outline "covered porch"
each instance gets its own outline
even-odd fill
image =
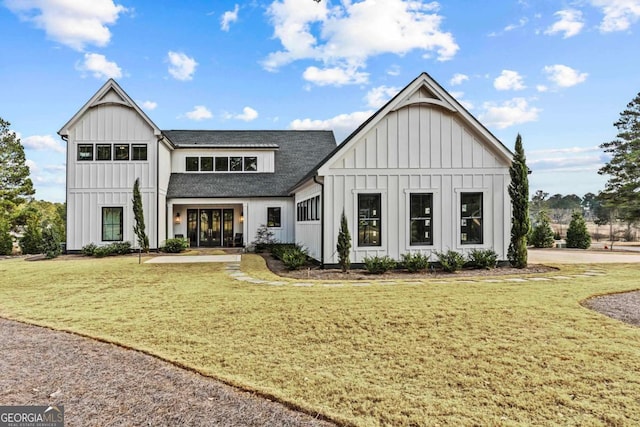
[[[242,247],[246,246],[247,226],[244,216],[247,211],[247,203],[243,201],[221,200],[187,200],[179,201],[175,200],[167,205],[168,238],[187,238],[191,247],[216,247],[221,248]]]

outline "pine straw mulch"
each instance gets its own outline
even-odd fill
[[[214,425],[235,426],[328,426],[333,425],[251,393],[245,392],[137,351],[67,333],[8,320],[0,318],[0,340],[2,347],[0,362],[0,405],[64,405],[66,426],[166,425],[177,426],[210,426]]]
[[[509,275],[519,275],[519,276],[552,272],[558,270],[557,268],[536,264],[530,264],[527,268],[519,269],[508,267],[499,267],[491,270],[475,269],[466,269],[453,273],[448,273],[441,270],[429,271],[418,273],[410,273],[405,270],[394,270],[378,275],[369,273],[363,269],[351,269],[347,274],[338,269],[323,269],[317,265],[312,265],[293,271],[288,270],[281,261],[266,253],[259,254],[264,258],[269,269],[274,273],[283,277],[307,280],[343,280],[347,281],[356,280],[406,280],[439,279],[465,277],[466,278]]]

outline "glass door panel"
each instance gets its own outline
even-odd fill
[[[189,239],[190,245],[192,247],[198,247],[198,211],[195,209],[189,209],[187,212],[187,235]]]
[[[221,209],[215,209],[211,211],[211,226],[210,224],[211,232],[211,246],[222,246],[222,232]]]
[[[234,233],[234,213],[233,209],[223,209],[223,226],[224,246],[228,247],[233,246]]]

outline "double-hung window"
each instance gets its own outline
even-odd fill
[[[110,144],[97,144],[96,149],[96,160],[101,161],[107,161],[111,160],[112,152],[112,145]]]
[[[461,211],[461,221],[460,236],[461,244],[483,244],[483,193],[473,192],[475,193],[461,193]]]
[[[358,194],[358,246],[381,246],[381,194]]]
[[[102,241],[123,241],[123,207],[102,207]]]
[[[147,144],[133,144],[132,147],[132,160],[137,161],[146,161],[147,159]]]
[[[79,144],[78,147],[77,157],[78,161],[89,161],[93,160],[93,145],[91,144]]]
[[[115,145],[114,146],[114,160],[129,160],[129,144],[117,144]]]
[[[433,245],[433,195],[430,193],[414,193],[410,195],[410,225],[411,229],[410,236],[410,245]]]

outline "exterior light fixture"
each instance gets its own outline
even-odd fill
[[[180,224],[181,223],[181,219],[180,212],[177,212],[175,216],[175,222],[176,224]]]

